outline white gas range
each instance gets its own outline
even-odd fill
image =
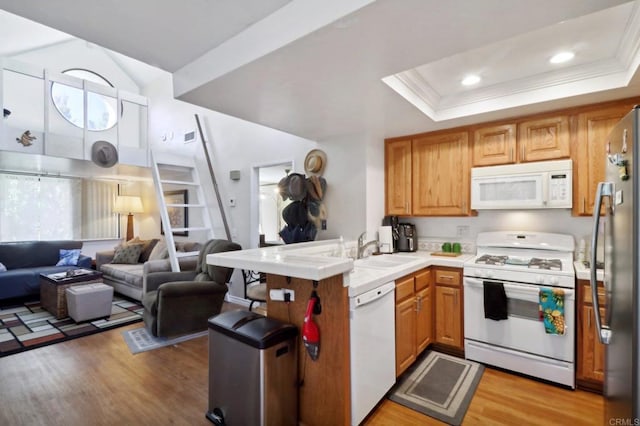
[[[574,239],[571,235],[527,232],[485,232],[477,235],[477,256],[464,264],[464,316],[465,356],[470,359],[562,384],[575,388],[575,290],[575,274],[573,266]],[[541,313],[539,307],[541,298],[545,305]]]

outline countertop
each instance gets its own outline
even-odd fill
[[[585,266],[582,262],[578,261],[574,261],[574,267],[577,279],[582,280],[590,280],[591,270]],[[601,269],[597,269],[596,274],[598,281],[603,281],[604,277],[604,271]]]
[[[374,255],[361,259],[355,260],[338,256],[340,240],[335,239],[289,245],[285,245],[213,254],[207,255],[207,263],[217,265],[313,280],[321,280],[343,273],[343,284],[349,287],[349,296],[354,297],[379,286],[429,266],[440,266],[462,268],[465,262],[473,258],[475,254],[465,253],[457,257],[432,256],[432,252],[419,250],[415,252]],[[590,280],[590,271],[582,262],[574,261],[576,279],[583,280]],[[597,271],[597,281],[603,281],[603,269]],[[346,247],[353,251],[356,242],[345,242]]]
[[[320,241],[219,253],[207,255],[207,264],[244,269],[305,279],[320,280],[343,273],[344,286],[349,286],[349,296],[353,297],[375,288],[383,283],[391,281],[431,265],[462,268],[465,261],[472,258],[474,254],[463,254],[457,257],[432,256],[430,252],[423,251],[377,255],[373,255],[363,259],[354,260],[336,256],[339,246],[339,240]],[[353,246],[354,242],[346,242],[347,247]]]

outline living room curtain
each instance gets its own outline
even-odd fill
[[[4,200],[0,213],[0,240],[7,241],[49,240],[64,239],[80,239],[81,215],[80,179],[4,174],[0,174],[0,199]]]
[[[111,238],[118,234],[118,216],[114,213],[114,206],[117,193],[117,184],[109,182],[89,180],[82,181],[82,221],[83,225],[82,234],[82,239]]]

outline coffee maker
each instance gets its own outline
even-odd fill
[[[398,216],[385,216],[382,221],[382,225],[379,229],[379,248],[380,252],[385,253],[392,253],[397,251],[398,237]]]
[[[398,234],[397,247],[397,251],[402,252],[413,252],[417,251],[418,247],[417,234],[416,229],[414,224],[408,223],[399,223],[397,229]]]

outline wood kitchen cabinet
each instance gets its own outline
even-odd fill
[[[476,128],[473,133],[473,158],[472,163],[474,167],[483,166],[499,165],[569,158],[571,153],[570,144],[569,121],[568,116],[562,115],[522,121]]]
[[[433,300],[432,295],[431,272],[428,268],[396,280],[396,377],[400,376],[416,359],[419,354],[433,341]]]
[[[473,144],[473,159],[472,163],[473,167],[484,166],[499,165],[515,163],[516,159],[516,124],[504,124],[480,128],[474,131]]]
[[[574,192],[573,215],[593,215],[595,196],[598,183],[605,180],[606,145],[608,135],[613,128],[631,109],[634,104],[623,104],[577,114],[577,136],[575,144],[574,177]]]
[[[432,271],[434,275],[435,289],[435,343],[441,344],[461,351],[464,349],[463,334],[463,299],[462,276],[462,270],[458,268],[433,267]]]
[[[570,144],[569,123],[568,116],[562,115],[521,122],[518,125],[518,162],[528,162],[550,160],[566,158],[570,158]]]
[[[463,132],[441,133],[419,137],[413,140],[412,147],[412,214],[419,216],[455,216],[468,215],[470,211],[470,160],[468,131]]]
[[[599,342],[595,329],[595,321],[590,284],[588,280],[578,280],[578,310],[577,345],[577,357],[576,380],[579,387],[601,392],[604,379],[604,345]],[[604,287],[602,282],[598,282],[598,296],[601,319],[605,321],[605,313],[606,305]]]
[[[385,211],[387,215],[407,215],[411,214],[412,175],[412,143],[411,139],[406,139],[402,140],[391,140],[385,141]]]

